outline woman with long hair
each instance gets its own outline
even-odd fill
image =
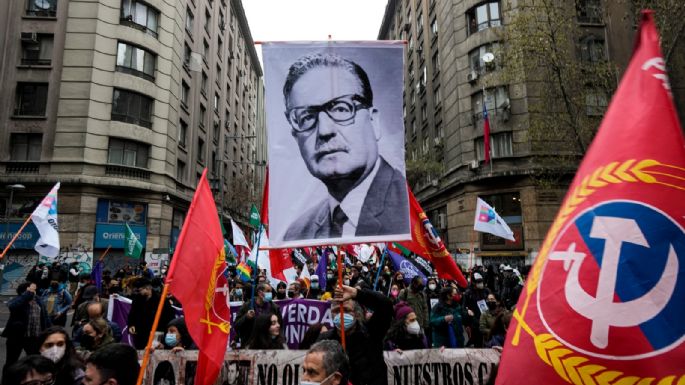
[[[197,350],[197,347],[191,337],[186,326],[184,317],[180,317],[174,319],[168,323],[164,341],[164,348],[174,351],[180,351],[188,349],[191,350]]]
[[[430,319],[430,323],[432,330],[432,342],[434,347],[460,348],[464,347],[464,339],[462,321],[462,309],[459,303],[461,299],[457,289],[451,286],[448,286],[440,290],[439,301],[431,311]]]
[[[84,358],[99,349],[114,342],[111,329],[107,323],[103,318],[97,318],[92,320],[91,320],[83,326],[83,334],[80,339],[80,346],[79,351]]]
[[[54,385],[75,385],[80,384],[84,376],[84,364],[76,352],[73,342],[64,328],[60,326],[53,326],[42,331],[38,337],[38,342],[40,354],[55,363],[56,372],[54,378],[55,380]]]
[[[268,313],[263,313],[256,317],[251,337],[247,347],[249,349],[288,349],[284,338],[281,332],[281,326],[278,318],[276,315]]]

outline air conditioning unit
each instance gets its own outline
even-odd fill
[[[435,137],[434,140],[435,146],[439,146],[442,145],[442,138],[440,137]]]
[[[468,73],[467,78],[468,82],[473,83],[478,79],[478,73],[475,71],[470,71],[472,72]]]
[[[21,35],[21,41],[24,42],[33,43],[37,43],[38,41],[38,34],[34,32],[22,32]]]
[[[479,161],[477,160],[472,160],[469,165],[469,168],[472,170],[477,170],[479,167]]]
[[[433,179],[431,180],[431,184],[433,187],[437,187],[439,183],[437,179]]]
[[[442,229],[448,228],[447,227],[447,221],[446,214],[443,213],[439,213],[437,217],[437,222],[436,224],[437,228]]]

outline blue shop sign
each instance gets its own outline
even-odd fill
[[[125,227],[123,224],[96,224],[94,246],[97,249],[103,249],[110,246],[114,249],[124,249]],[[143,226],[128,225],[131,229],[138,237],[143,247],[146,247],[147,228]]]
[[[12,246],[13,249],[33,249],[40,236],[38,231],[33,222],[29,222]],[[4,249],[9,242],[22,225],[22,223],[11,223],[7,225],[3,223],[0,226],[0,248]]]

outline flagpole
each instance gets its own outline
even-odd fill
[[[379,265],[377,271],[374,283],[373,290],[376,291],[378,282],[379,280],[381,269],[382,269],[385,258],[387,251],[387,245],[382,254]]]
[[[261,222],[258,228],[258,232],[257,239],[255,245],[256,254],[255,261],[255,274],[253,274],[251,294],[251,309],[255,310],[254,309],[255,299],[254,294],[255,296],[256,277],[259,273],[259,267],[258,262],[260,250],[259,251],[259,246],[261,239],[262,226]]]
[[[111,248],[111,244],[110,246],[109,244],[107,248],[100,257],[98,261],[100,262],[103,261],[104,257],[107,255]]]
[[[144,352],[142,363],[140,368],[136,385],[141,385],[143,380],[145,369],[149,363],[151,352],[151,347],[159,322],[163,308],[164,303],[168,293],[168,283],[165,282],[159,303],[158,304],[157,309],[153,323]]]
[[[343,282],[342,253],[342,245],[338,245],[337,255],[338,279],[338,288],[342,291]],[[344,308],[343,301],[340,301],[339,305],[341,322],[340,323],[341,339],[341,343],[344,350],[346,347],[345,329],[344,320]]]
[[[7,252],[11,247],[25,227],[28,225],[29,221],[31,221],[31,216],[28,216],[28,217],[23,224],[18,230],[0,255],[0,260],[2,260]]]

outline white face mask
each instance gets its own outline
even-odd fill
[[[56,363],[60,360],[61,360],[64,355],[66,350],[66,346],[54,346],[52,347],[47,349],[42,352],[41,353],[42,356],[49,359],[55,363]]]
[[[320,382],[308,381],[300,381],[300,385],[320,385],[324,383],[336,373],[337,372],[334,372],[321,381]]]
[[[432,284],[432,283],[428,285],[428,288],[431,290],[435,290],[436,288],[436,284]]]
[[[420,326],[418,322],[416,321],[414,321],[406,325],[407,332],[414,335],[418,335],[420,332]]]

